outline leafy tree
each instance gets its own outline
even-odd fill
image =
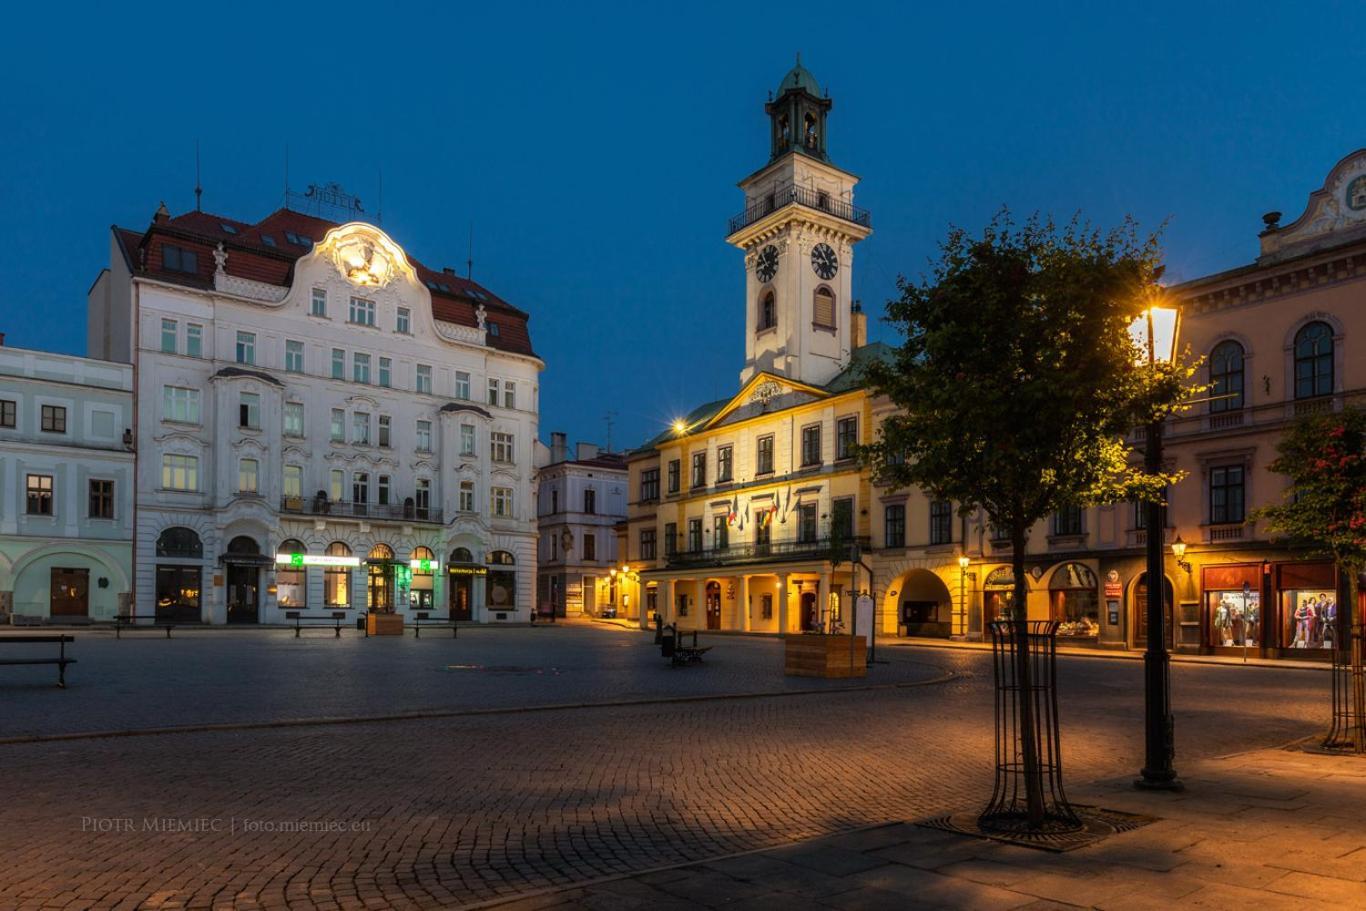
[[[1366,409],[1349,408],[1341,412],[1309,415],[1297,419],[1278,444],[1278,457],[1268,468],[1291,479],[1291,485],[1283,502],[1252,511],[1251,517],[1265,521],[1268,531],[1317,556],[1331,558],[1346,582],[1346,601],[1339,605],[1335,645],[1345,652],[1354,680],[1361,681],[1363,673],[1362,643],[1354,634],[1360,575],[1366,568]],[[1351,730],[1342,732],[1360,749],[1366,746],[1366,711],[1360,684],[1352,687],[1350,710]]]
[[[1177,474],[1148,474],[1132,458],[1127,433],[1180,409],[1190,396],[1193,367],[1142,364],[1128,327],[1160,293],[1160,251],[1156,236],[1140,237],[1133,221],[1105,233],[1075,220],[1062,228],[1036,217],[1017,227],[1003,209],[978,239],[957,228],[949,232],[931,276],[917,283],[899,279],[900,297],[888,303],[887,317],[906,337],[891,362],[870,367],[866,376],[872,387],[900,407],[882,426],[879,440],[862,451],[880,476],[900,487],[919,486],[936,498],[954,501],[964,516],[980,508],[1011,543],[1017,619],[1024,619],[1026,601],[1025,552],[1029,528],[1064,506],[1111,502],[1125,498],[1156,499]],[[1030,822],[1039,825],[1045,813],[1034,738],[1025,736],[1022,743]],[[1016,665],[1022,695],[1030,692],[1025,624],[1018,624]],[[1021,695],[1022,712],[1032,713],[1031,698]],[[1021,717],[1022,728],[1033,730],[1032,719]]]

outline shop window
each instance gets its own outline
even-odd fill
[[[283,609],[301,609],[307,607],[307,573],[303,566],[295,566],[289,563],[280,563],[277,558],[276,586],[278,606]],[[277,557],[306,553],[306,547],[299,540],[289,539],[282,542],[277,550]]]
[[[1211,645],[1225,647],[1257,647],[1261,640],[1261,593],[1256,587],[1247,589],[1206,591],[1207,607],[1210,625]]]
[[[1327,323],[1316,321],[1306,325],[1296,334],[1294,344],[1295,398],[1301,399],[1330,394],[1333,390],[1334,373],[1333,354],[1333,331]]]
[[[324,573],[324,604],[326,608],[343,609],[349,608],[351,571],[349,566],[343,565],[327,566]],[[334,542],[327,547],[326,556],[337,558],[348,558],[352,556],[351,548],[342,542]]]
[[[1062,565],[1053,572],[1049,587],[1051,619],[1059,623],[1058,636],[1076,639],[1094,639],[1098,637],[1100,627],[1099,599],[1097,578],[1090,568],[1081,563],[1071,562]]]
[[[436,556],[432,550],[424,546],[418,546],[411,552],[410,565],[415,563],[416,567],[411,569],[411,579],[409,593],[409,605],[410,609],[427,611],[434,608],[435,570],[431,568]],[[422,569],[425,564],[428,568]]]
[[[196,622],[201,621],[201,587],[202,569],[197,566],[157,565],[155,570],[156,582],[156,596],[155,613],[156,619],[165,621]]]

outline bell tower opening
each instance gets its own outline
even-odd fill
[[[776,95],[765,107],[772,124],[772,143],[771,160],[775,160],[791,150],[827,161],[826,136],[826,117],[833,104],[827,95],[823,96],[819,85],[810,72],[803,67],[798,53],[796,63],[780,83]]]

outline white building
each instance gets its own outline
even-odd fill
[[[537,598],[540,613],[562,617],[579,615],[637,617],[639,606],[618,584],[616,525],[627,517],[627,468],[624,455],[600,452],[595,444],[578,442],[574,458],[570,458],[565,433],[553,433],[547,464],[538,470],[537,505],[539,540]]]
[[[0,623],[11,615],[68,622],[112,618],[128,603],[133,529],[132,368],[127,365],[0,346]]]
[[[421,266],[379,228],[358,221],[341,225],[284,208],[254,225],[196,211],[172,218],[163,205],[146,231],[112,229],[111,261],[88,295],[88,351],[135,367],[138,467],[135,586],[138,615],[218,623],[282,622],[285,610],[379,612],[429,609],[461,620],[527,620],[536,575],[532,465],[541,362],[531,350],[526,314],[472,281]]]

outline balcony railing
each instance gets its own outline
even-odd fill
[[[728,233],[732,234],[756,222],[789,204],[798,204],[822,211],[841,219],[871,230],[871,216],[868,210],[855,206],[851,203],[831,196],[826,192],[800,187],[791,187],[767,196],[730,219]]]
[[[802,540],[736,544],[721,548],[679,551],[666,555],[668,567],[712,566],[756,562],[781,562],[807,558],[848,560],[849,547],[856,544],[865,551],[871,547],[871,539],[867,537]]]
[[[441,509],[429,507],[419,507],[411,503],[393,504],[377,504],[336,501],[315,497],[311,498],[286,496],[281,499],[280,512],[309,515],[364,519],[442,524]]]

